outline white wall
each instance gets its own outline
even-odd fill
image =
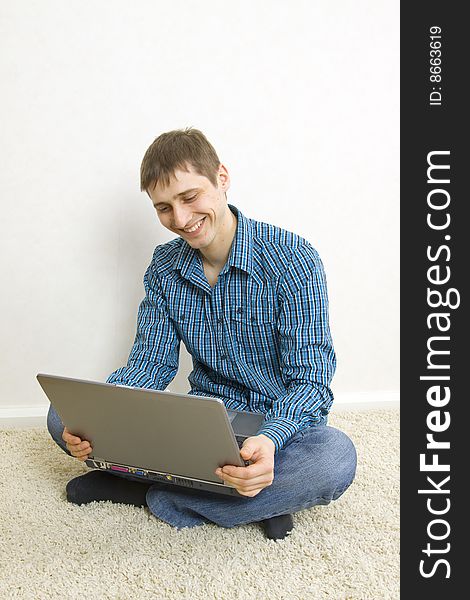
[[[339,396],[398,390],[398,362],[399,72],[399,3],[395,0],[364,0],[327,2],[254,0],[228,4],[216,1],[94,0],[12,0],[1,3],[0,59],[2,132],[0,185],[1,215],[1,317],[0,408],[46,407],[47,402],[34,377],[39,371],[101,381],[125,362],[135,333],[136,311],[143,294],[142,278],[155,246],[173,237],[162,229],[146,196],[139,191],[139,164],[148,145],[163,131],[192,125],[204,131],[232,175],[229,198],[244,214],[297,232],[309,239],[320,253],[327,271],[331,306],[331,325],[338,357],[338,368],[332,390]],[[187,356],[173,387],[186,390]]]

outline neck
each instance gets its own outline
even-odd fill
[[[211,268],[221,270],[227,261],[236,231],[237,225],[237,219],[227,205],[226,212],[222,226],[218,234],[218,239],[208,247],[204,248],[200,250],[204,263],[210,266]]]

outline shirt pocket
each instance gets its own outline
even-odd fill
[[[250,364],[261,365],[267,366],[270,363],[277,352],[277,339],[276,326],[277,316],[275,310],[269,305],[264,305],[260,303],[234,307],[231,313],[231,328],[233,337],[240,357]]]

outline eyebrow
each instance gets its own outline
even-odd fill
[[[177,194],[173,196],[174,201],[175,200],[179,197],[181,197],[187,195],[187,194],[199,191],[199,188],[191,188]],[[154,204],[155,207],[162,204],[168,204],[164,202],[158,202]]]

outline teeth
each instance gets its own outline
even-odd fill
[[[195,231],[201,226],[204,219],[205,218],[203,218],[192,227],[193,228],[188,229],[184,229],[184,231],[189,233]]]

